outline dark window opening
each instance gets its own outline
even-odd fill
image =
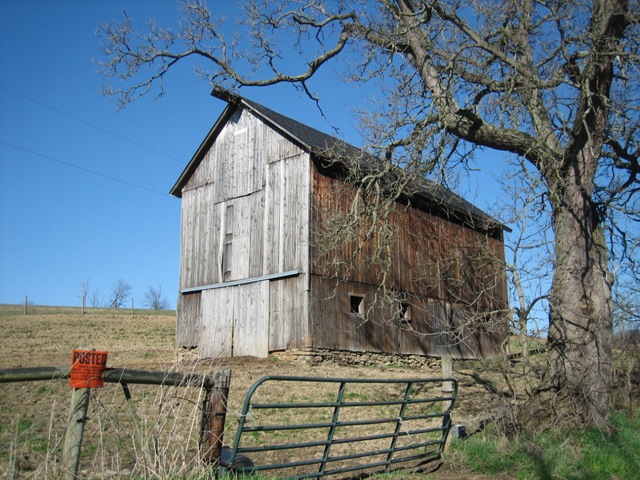
[[[350,294],[349,296],[350,304],[350,313],[359,315],[364,316],[364,297]]]
[[[233,237],[234,215],[233,205],[228,205],[226,211],[226,224],[224,240],[223,255],[223,275],[222,282],[230,281],[232,273],[232,259],[233,251],[232,253]]]
[[[399,316],[401,321],[407,323],[411,323],[412,319],[411,305],[409,303],[405,302],[400,302],[399,307]]]

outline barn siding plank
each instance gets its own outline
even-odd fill
[[[281,203],[281,184],[280,179],[282,175],[281,171],[284,165],[281,161],[267,165],[267,182],[265,188],[265,211],[267,214],[265,220],[264,251],[264,268],[265,274],[271,274],[279,272],[280,235],[281,215],[282,204]]]
[[[264,218],[269,215],[265,211],[265,191],[261,190],[250,196],[250,209],[251,213],[249,217],[249,223],[250,249],[249,258],[248,277],[259,277],[266,273],[263,268],[264,246]]]
[[[233,341],[234,315],[234,291],[231,289],[217,289],[213,290],[206,290],[201,292],[202,303],[201,307],[202,325],[199,347],[199,356],[204,357],[217,358],[228,357],[232,355]]]
[[[178,299],[176,311],[177,322],[176,323],[176,348],[190,348],[197,347],[199,343],[201,326],[200,305],[201,307],[201,292],[197,292],[189,295],[180,295]]]
[[[266,358],[269,352],[268,342],[269,334],[269,280],[227,288],[222,290],[231,290],[235,296],[234,309],[234,315],[235,321],[233,333],[233,356],[254,356]]]
[[[307,278],[305,274],[297,276],[270,282],[270,316],[269,339],[269,351],[275,351],[309,347],[308,312],[308,298],[306,288]]]

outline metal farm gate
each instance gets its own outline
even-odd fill
[[[233,447],[225,447],[221,460],[222,472],[230,470],[244,473],[270,471],[269,476],[294,479],[315,478],[357,471],[363,474],[400,469],[428,470],[440,460],[451,425],[451,413],[457,394],[457,382],[453,379],[346,379],[268,376],[257,381],[248,392],[238,420]],[[233,427],[228,416],[226,429],[229,434]]]

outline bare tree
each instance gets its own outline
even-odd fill
[[[540,208],[546,201],[544,194],[545,190],[540,178],[526,164],[522,164],[503,177],[500,181],[502,189],[513,202],[501,205],[496,213],[512,230],[510,237],[511,241],[506,246],[507,252],[505,266],[509,282],[510,296],[513,306],[513,330],[519,334],[522,344],[522,371],[526,395],[532,395],[541,385],[535,384],[531,374],[531,367],[529,355],[531,335],[537,340],[541,334],[547,334],[547,320],[541,317],[545,312],[548,319],[549,292],[553,268],[552,232],[549,217],[539,215]]]
[[[98,288],[93,288],[89,296],[89,303],[93,308],[97,308],[102,306],[103,304],[103,298]]]
[[[165,310],[169,308],[169,302],[167,298],[162,296],[162,290],[160,285],[158,285],[158,288],[150,286],[144,296],[145,305],[151,309],[156,310]]]
[[[130,284],[122,279],[120,279],[115,282],[111,288],[111,296],[109,302],[110,308],[120,308],[124,306],[127,299],[131,292],[132,288]]]
[[[81,285],[81,289],[82,293],[81,297],[82,307],[82,314],[84,314],[88,295],[91,288],[89,280],[85,280]]]
[[[549,216],[554,233],[554,269],[550,295],[549,342],[553,357],[549,399],[540,413],[552,413],[564,422],[610,428],[606,418],[609,402],[612,337],[612,275],[609,268],[609,258],[628,255],[634,235],[623,226],[624,218],[638,218],[640,97],[639,93],[639,0],[542,0],[471,1],[449,0],[358,0],[330,2],[311,0],[307,2],[246,2],[241,34],[231,39],[224,38],[203,1],[184,2],[184,20],[176,32],[150,23],[148,33],[136,34],[128,17],[120,24],[102,26],[105,75],[125,80],[125,87],[106,90],[124,105],[157,85],[172,66],[186,58],[203,59],[212,70],[199,72],[211,82],[237,86],[266,86],[289,81],[317,101],[310,87],[317,72],[336,58],[344,58],[350,81],[380,81],[381,104],[366,112],[368,132],[375,150],[383,158],[417,174],[465,164],[477,148],[484,147],[516,155],[540,177],[548,209],[539,212]]]

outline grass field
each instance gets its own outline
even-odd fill
[[[82,316],[77,309],[30,308],[27,314],[17,307],[0,307],[0,334],[2,338],[0,368],[10,368],[69,365],[73,348],[92,348],[109,351],[108,366],[147,370],[210,373],[219,368],[231,368],[232,376],[226,437],[231,441],[245,394],[255,381],[266,375],[337,377],[415,377],[416,370],[397,368],[354,368],[320,364],[316,367],[303,362],[290,362],[276,359],[236,358],[220,361],[198,361],[177,359],[174,347],[175,316],[146,311],[109,310],[89,311]],[[195,388],[184,388],[131,385],[132,401],[127,403],[120,386],[106,383],[104,388],[92,390],[89,417],[86,427],[80,466],[83,478],[108,478],[123,477],[156,478],[181,477],[198,478],[206,473],[199,461],[197,446],[200,416],[201,392]],[[61,444],[69,411],[71,390],[66,380],[2,384],[3,394],[0,406],[0,476],[11,478],[55,478],[61,476]],[[291,393],[286,387],[273,386],[268,393],[276,401]],[[302,394],[325,398],[326,394],[319,390]],[[438,376],[436,372],[420,371],[419,376]],[[370,391],[358,395],[373,395]]]
[[[210,373],[220,368],[230,368],[232,372],[226,440],[231,441],[246,392],[255,381],[266,375],[360,378],[440,377],[440,371],[383,365],[376,367],[345,367],[325,362],[317,364],[251,357],[200,361],[177,358],[174,346],[175,313],[140,310],[89,309],[83,316],[78,309],[63,309],[55,307],[29,307],[26,316],[22,306],[0,306],[0,369],[25,367],[70,365],[72,348],[87,347],[109,351],[109,366],[147,370]],[[80,468],[82,478],[207,478],[210,472],[200,462],[197,446],[200,417],[201,392],[195,388],[183,388],[130,385],[132,399],[128,403],[120,386],[106,383],[104,388],[92,390],[89,418],[86,424]],[[429,478],[481,479],[486,478],[630,478],[623,472],[640,473],[640,422],[617,415],[621,433],[617,439],[606,439],[591,432],[557,432],[538,437],[507,437],[497,428],[490,428],[453,447],[447,454],[444,467]],[[62,441],[69,412],[71,391],[66,380],[4,384],[0,401],[0,478],[60,478],[64,473],[61,467]],[[500,398],[490,392],[507,391],[503,375],[504,361],[490,362],[455,362],[455,375],[461,387],[453,420],[474,431],[491,411],[507,408],[512,400]],[[286,389],[269,392],[274,399],[285,398]],[[362,391],[361,396],[380,394]],[[396,474],[390,478],[413,478]],[[324,392],[313,392],[321,399]]]
[[[88,311],[82,316],[79,309],[51,307],[29,307],[25,316],[23,306],[0,306],[0,369],[70,365],[73,348],[94,348],[109,351],[109,366],[157,370],[170,370],[175,362],[174,337],[175,317],[173,312],[129,311],[104,309]],[[56,478],[61,476],[60,465],[61,443],[69,411],[71,390],[67,381],[55,381],[3,384],[0,405],[0,477],[5,478]],[[135,397],[130,409],[118,385],[109,385],[102,389],[92,391],[90,421],[87,422],[81,468],[88,477],[106,477],[129,471],[127,466],[137,464],[139,455],[149,456],[150,451],[144,451],[148,438],[132,438],[141,425],[136,425],[134,412],[137,407],[143,423],[152,421],[148,415],[156,408],[161,408],[167,404],[167,392],[161,389],[142,386],[132,387]],[[166,427],[156,421],[156,443]]]
[[[50,365],[64,365],[69,362],[72,348],[94,348],[112,352],[109,358],[109,366],[130,366],[160,361],[164,364],[171,363],[174,359],[175,312],[171,311],[161,311],[137,310],[133,316],[128,310],[104,309],[88,309],[84,315],[79,314],[81,309],[54,307],[29,307],[27,316],[23,314],[22,306],[0,306],[0,338],[2,342],[2,349],[0,353],[0,368],[28,367]]]

